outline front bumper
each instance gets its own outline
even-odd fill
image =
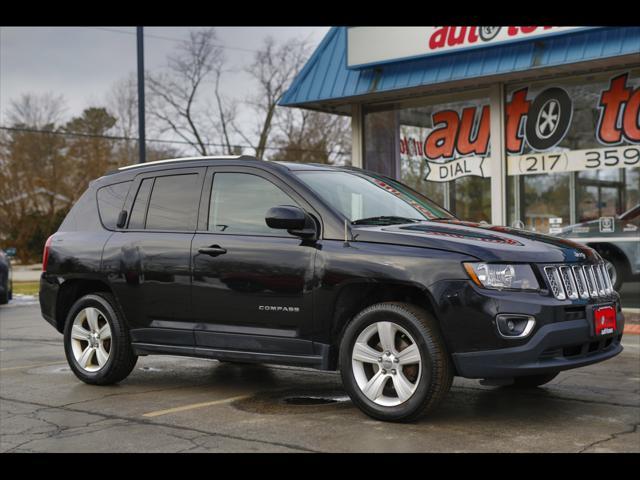
[[[588,318],[547,324],[538,329],[534,335],[523,345],[495,350],[469,352],[452,354],[458,375],[469,378],[500,378],[552,373],[596,363],[614,357],[622,351],[621,339],[624,326],[624,315],[617,311],[617,327],[615,333],[597,338],[593,336],[593,322]]]

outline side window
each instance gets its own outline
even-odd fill
[[[269,181],[256,175],[241,173],[215,173],[214,178],[208,220],[208,230],[215,233],[236,234],[271,235],[288,235],[284,231],[271,229],[266,225],[265,218],[266,212],[272,207],[280,205],[297,205],[292,199],[278,187]]]
[[[152,178],[147,178],[142,181],[137,192],[131,213],[128,228],[131,229],[143,229],[145,222],[145,216],[149,197],[154,179]]]
[[[146,229],[176,230],[183,231],[195,230],[200,196],[200,177],[196,174],[177,175],[156,177],[150,198],[146,221]]]
[[[125,198],[131,184],[131,181],[127,181],[103,187],[98,190],[97,194],[98,206],[100,218],[104,226],[109,229],[115,229],[119,213],[122,210]]]

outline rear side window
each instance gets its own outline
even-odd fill
[[[97,194],[99,214],[104,227],[112,230],[116,228],[117,220],[120,212],[122,211],[125,199],[132,181],[128,181],[103,187],[98,190]]]
[[[197,219],[198,206],[200,197],[200,176],[195,174],[178,175],[157,177],[153,186],[146,219],[146,229],[189,231],[195,230]]]

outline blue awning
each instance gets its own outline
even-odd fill
[[[298,106],[312,108],[321,108],[324,101],[336,104],[336,100],[379,92],[390,92],[403,89],[440,84],[453,81],[471,79],[564,65],[625,55],[637,54],[640,61],[640,27],[606,27],[583,30],[563,35],[511,44],[490,46],[485,48],[377,66],[373,68],[347,69],[346,27],[332,27],[278,104],[284,106]]]

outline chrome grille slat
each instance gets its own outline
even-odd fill
[[[583,268],[587,281],[588,288],[590,296],[594,298],[598,296],[598,293],[595,281],[595,277],[593,271],[592,265],[584,265]]]
[[[604,278],[602,275],[602,273],[599,265],[595,265],[594,268],[596,275],[596,280],[598,284],[598,291],[601,297],[606,295]]]
[[[543,268],[545,276],[555,298],[562,300],[583,298],[584,299],[605,297],[611,295],[614,290],[604,262],[599,264],[581,265],[548,265]]]
[[[613,286],[611,282],[610,276],[605,264],[601,264],[600,267],[605,284],[605,294],[610,295],[613,291]]]
[[[586,282],[586,278],[582,269],[580,266],[573,266],[572,271],[573,269],[574,276],[576,280],[576,284],[580,297],[584,299],[589,299],[589,293],[588,288]]]
[[[562,283],[557,267],[545,267],[544,271],[548,281],[551,287],[552,292],[556,298],[563,300],[566,296],[563,288]]]
[[[574,278],[570,267],[559,267],[560,274],[568,299],[578,299],[578,293]]]

